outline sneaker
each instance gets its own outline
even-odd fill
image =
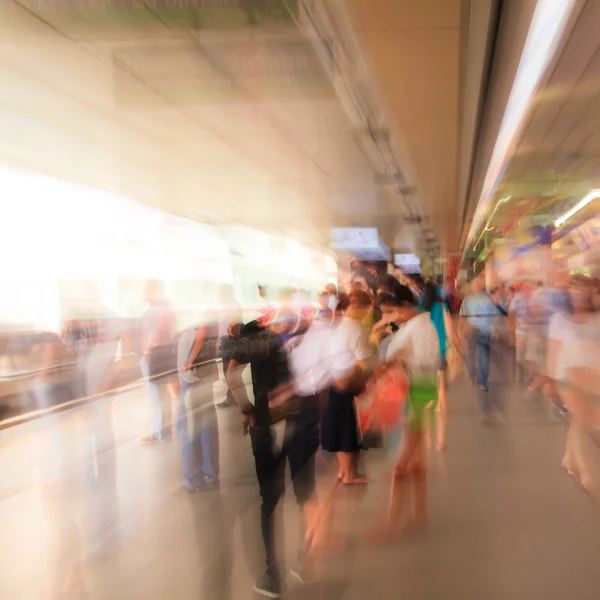
[[[280,598],[282,594],[282,587],[279,581],[275,580],[267,574],[265,574],[256,582],[253,588],[254,592],[260,595],[270,598]]]

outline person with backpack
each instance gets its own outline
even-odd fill
[[[181,443],[183,478],[183,483],[175,489],[174,493],[184,492],[193,493],[213,489],[219,485],[219,435],[217,414],[213,399],[213,387],[219,376],[217,361],[218,357],[218,327],[216,321],[201,324],[183,331],[179,340],[177,355],[177,364],[180,381],[180,393],[177,428]]]
[[[266,561],[266,571],[255,583],[254,590],[257,594],[272,598],[279,598],[285,589],[275,546],[275,510],[285,491],[285,465],[289,463],[293,489],[298,504],[302,510],[307,531],[310,526],[316,482],[315,473],[315,456],[319,443],[319,415],[317,399],[307,380],[307,387],[296,388],[298,410],[293,414],[286,414],[282,450],[277,450],[274,443],[272,399],[279,389],[293,382],[292,355],[303,346],[302,329],[297,327],[298,319],[293,313],[282,311],[271,323],[266,318],[250,322],[243,326],[236,340],[227,374],[228,383],[242,413],[243,434],[250,436],[261,500],[261,529]],[[297,563],[290,573],[300,581],[306,581],[306,542],[302,540]],[[243,369],[250,364],[255,403],[250,402],[242,376]]]

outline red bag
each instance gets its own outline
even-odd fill
[[[385,432],[397,428],[400,419],[402,408],[407,398],[409,389],[409,380],[403,367],[397,364],[383,366],[376,371],[368,382],[366,392],[357,398],[357,407],[360,429],[364,431],[375,429]]]

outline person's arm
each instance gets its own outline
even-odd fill
[[[450,337],[451,341],[458,351],[462,354],[463,352],[463,347],[461,338],[455,326],[454,321],[448,309],[443,305],[444,326],[446,331],[447,337]]]
[[[371,344],[375,346],[378,345],[390,324],[388,319],[384,317],[374,324],[372,328],[371,333],[369,340]]]
[[[247,435],[255,425],[254,408],[248,397],[243,377],[243,371],[247,363],[239,362],[233,358],[229,364],[226,376],[228,386],[243,415],[242,426],[243,435]]]
[[[184,366],[184,371],[189,371],[193,367],[194,361],[203,347],[206,335],[204,327],[199,326],[197,329],[193,345],[191,349],[187,360]]]

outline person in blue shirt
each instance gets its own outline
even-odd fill
[[[421,306],[423,310],[429,312],[432,321],[438,334],[440,346],[440,362],[438,368],[438,400],[436,410],[436,448],[439,452],[446,447],[447,398],[447,381],[446,372],[448,343],[452,341],[459,347],[458,338],[451,319],[449,317],[447,304],[443,299],[438,286],[432,283],[426,283],[422,297]],[[448,339],[449,334],[452,339]]]
[[[490,407],[488,383],[492,340],[501,325],[501,314],[490,295],[486,292],[483,278],[480,276],[473,280],[471,287],[471,291],[464,299],[459,312],[461,318],[459,330],[464,336],[467,348],[467,362],[468,374],[477,387],[478,391],[478,397],[483,420],[486,420],[490,415]]]

